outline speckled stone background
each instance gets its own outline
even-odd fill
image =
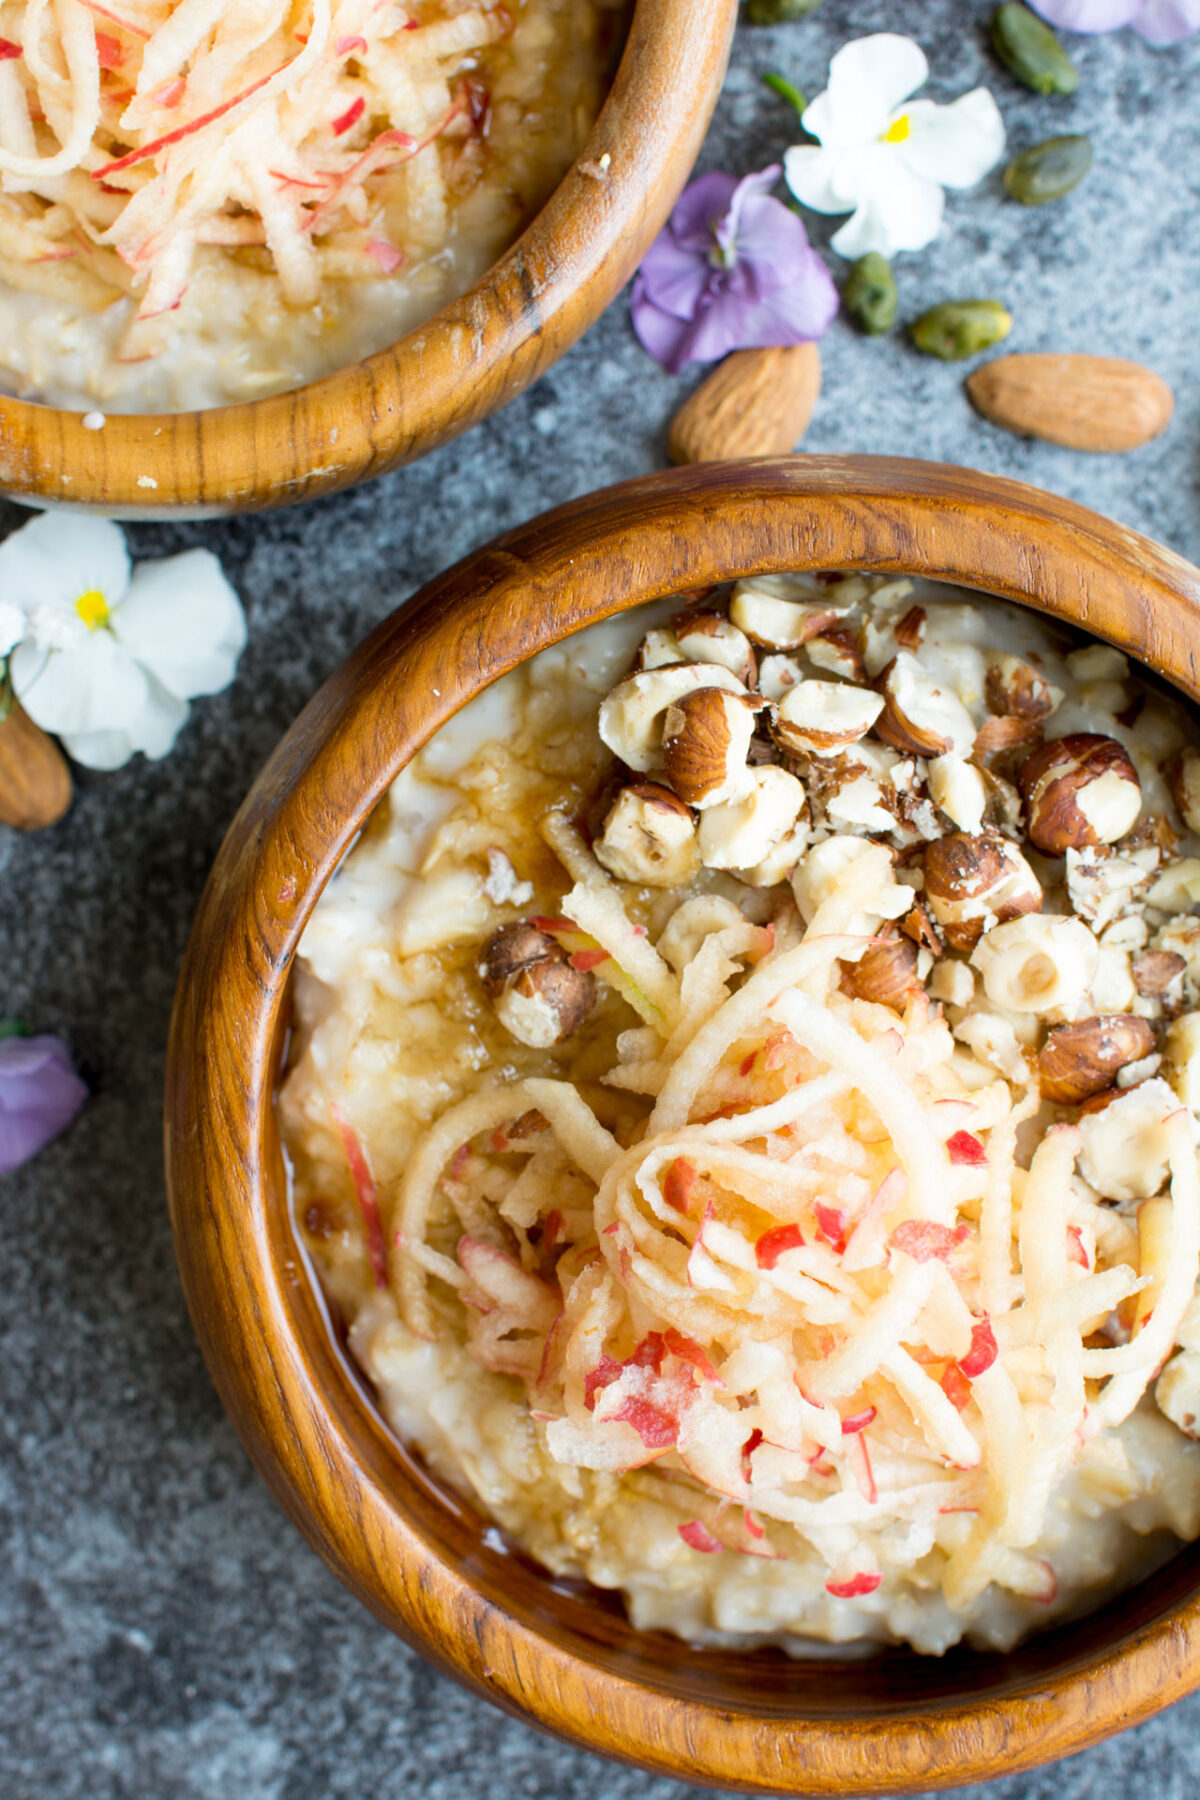
[[[142,555],[204,543],[221,554],[248,607],[251,640],[232,690],[197,707],[170,760],[80,779],[75,807],[59,827],[31,839],[0,828],[0,1011],[69,1037],[95,1096],[68,1136],[0,1187],[0,1795],[15,1800],[312,1800],[366,1792],[376,1800],[682,1800],[689,1791],[548,1742],[438,1677],[359,1609],[274,1509],[218,1407],[183,1308],[167,1223],[159,1153],[164,1039],[176,971],[204,874],[240,798],[278,736],[348,647],[383,614],[472,546],[549,505],[661,464],[667,420],[685,391],[637,349],[622,298],[582,344],[509,411],[421,465],[335,500],[246,522],[135,530]],[[930,54],[935,99],[990,82],[1018,149],[1060,130],[1091,132],[1097,165],[1067,202],[1032,213],[1004,200],[998,174],[974,194],[952,197],[941,241],[898,265],[904,317],[947,297],[1001,297],[1016,315],[1011,349],[1085,349],[1143,358],[1175,386],[1179,410],[1166,437],[1128,458],[1092,458],[1003,435],[971,414],[957,369],[917,357],[900,338],[866,343],[838,323],[824,342],[825,390],[805,448],[928,456],[1015,475],[1084,501],[1200,560],[1200,403],[1195,380],[1200,291],[1200,41],[1155,53],[1130,33],[1074,42],[1082,78],[1074,98],[1034,98],[995,66],[985,44],[986,7],[975,0],[828,0],[810,21],[768,31],[743,30],[703,164],[745,172],[780,154],[789,140],[789,112],[757,80],[778,67],[811,95],[821,88],[829,55],[848,36],[884,28],[912,30]],[[1200,1785],[1200,1697],[1062,1768],[992,1784],[987,1800],[1083,1800],[1129,1792],[1181,1800]]]

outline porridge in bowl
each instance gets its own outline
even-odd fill
[[[472,701],[402,772],[312,914],[297,961],[293,1051],[280,1099],[299,1235],[386,1417],[435,1469],[548,1569],[621,1591],[634,1624],[719,1644],[903,1641],[935,1653],[963,1638],[1002,1650],[1039,1625],[1093,1605],[1200,1531],[1200,1185],[1195,1144],[1200,1082],[1200,767],[1188,716],[1103,644],[1074,641],[1029,612],[929,585],[854,576],[765,578],[623,615],[542,652]]]
[[[395,341],[477,280],[529,222],[578,154],[599,111],[624,19],[624,0],[264,0],[137,0],[101,7],[74,1],[3,0],[0,4],[0,388],[54,404],[128,412],[184,410],[261,397],[336,371]]]

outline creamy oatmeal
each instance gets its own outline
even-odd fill
[[[0,388],[60,405],[133,412],[206,407],[281,391],[354,362],[397,339],[475,282],[532,218],[579,152],[599,110],[623,28],[625,0],[236,0],[128,0],[92,9],[81,0],[0,0]]]
[[[1183,708],[1148,688],[1113,649],[1067,639],[1033,615],[945,589],[857,577],[764,579],[623,616],[543,653],[477,698],[404,770],[312,915],[295,975],[297,1037],[280,1104],[294,1170],[297,1227],[386,1416],[432,1465],[549,1569],[622,1591],[632,1621],[706,1643],[896,1641],[938,1653],[961,1638],[1003,1649],[1047,1621],[1083,1610],[1200,1531],[1200,1192],[1196,1148],[1200,1085],[1200,763]]]

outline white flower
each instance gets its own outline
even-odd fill
[[[917,43],[898,34],[881,33],[849,42],[831,58],[828,87],[804,111],[802,125],[820,143],[791,147],[783,158],[787,184],[801,203],[825,214],[854,213],[831,239],[833,250],[850,259],[875,251],[884,256],[924,247],[939,233],[944,207],[944,188],[967,188],[978,182],[999,160],[1005,149],[1005,126],[989,90],[978,87],[945,107],[926,100],[901,104],[928,79],[928,61]]]
[[[132,569],[122,532],[113,523],[84,515],[42,514],[0,543],[0,630],[9,608],[23,616],[8,665],[14,692],[35,724],[60,737],[74,759],[93,768],[114,769],[139,751],[155,759],[169,752],[188,713],[189,698],[220,691],[232,680],[247,634],[242,606],[213,553],[198,549]]]
[[[25,631],[25,619],[23,609],[14,602],[0,597],[0,659],[4,658],[20,640]],[[0,678],[4,672],[0,670]]]

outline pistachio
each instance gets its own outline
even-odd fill
[[[869,335],[882,335],[893,327],[897,309],[897,289],[890,265],[882,255],[872,251],[858,259],[852,266],[842,291],[843,304],[848,315],[863,332]]]
[[[751,25],[764,26],[796,21],[805,18],[819,6],[821,0],[748,0],[745,12],[746,21]]]
[[[1091,139],[1083,134],[1071,134],[1050,138],[1015,157],[1006,168],[1004,179],[1006,190],[1012,198],[1027,206],[1039,205],[1062,198],[1076,187],[1090,169],[1093,158]]]
[[[1078,84],[1078,71],[1051,28],[1018,0],[1005,0],[993,15],[991,30],[992,44],[998,58],[1015,77],[1035,93],[1073,94]]]
[[[943,302],[929,309],[909,326],[909,335],[916,348],[926,354],[948,361],[964,360],[1006,338],[1012,326],[1012,317],[999,301],[985,299]]]

